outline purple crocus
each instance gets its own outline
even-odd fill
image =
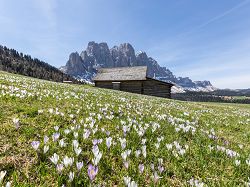
[[[31,146],[36,150],[37,150],[40,144],[40,142],[38,141],[32,141]]]
[[[129,165],[129,163],[130,162],[126,161],[124,163],[125,168],[128,169]]]
[[[96,167],[91,164],[89,164],[88,167],[88,175],[91,181],[93,181],[98,172],[98,168],[96,165]]]
[[[60,133],[54,133],[52,136],[52,138],[54,142],[58,140],[60,136]]]
[[[143,164],[139,164],[139,172],[142,173],[143,173],[144,169],[144,165]]]
[[[98,140],[97,139],[93,139],[95,140],[92,140],[92,142],[94,146],[98,144]]]
[[[83,162],[77,162],[76,165],[79,172],[81,170],[83,166]]]
[[[106,137],[106,144],[108,148],[109,149],[112,143],[112,137],[108,137],[107,139]]]
[[[159,172],[162,173],[164,171],[164,167],[160,165],[158,167]]]
[[[45,135],[44,138],[44,144],[45,144],[49,141],[49,137]]]
[[[88,130],[87,129],[83,135],[83,138],[86,139],[88,138],[91,132]]]
[[[60,174],[64,168],[64,165],[62,164],[58,164],[56,167],[57,170]]]

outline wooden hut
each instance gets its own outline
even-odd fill
[[[147,66],[136,66],[132,67],[128,67],[110,68],[105,68],[99,69],[97,74],[94,79],[93,78],[96,87],[111,89],[135,93],[148,95],[160,97],[171,98],[171,88],[173,84],[161,81],[151,78],[147,76]]]

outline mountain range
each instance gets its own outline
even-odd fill
[[[171,90],[174,92],[185,92],[185,90],[198,91],[212,91],[217,89],[208,81],[193,81],[187,77],[178,77],[173,74],[170,70],[165,67],[161,67],[156,60],[148,56],[145,52],[139,51],[141,52],[136,53],[132,45],[128,43],[124,43],[110,48],[106,42],[98,43],[92,41],[88,43],[86,50],[84,50],[79,54],[78,52],[74,52],[69,55],[69,59],[66,64],[66,65],[59,68],[61,71],[78,79],[91,82],[93,77],[95,76],[99,68],[125,67],[138,66],[148,66],[148,76],[162,81],[171,82],[177,85]]]

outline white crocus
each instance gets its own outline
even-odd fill
[[[78,157],[82,151],[82,149],[80,148],[75,148],[75,152]]]
[[[44,146],[44,152],[43,150],[44,154],[47,153],[48,149],[49,151],[49,146],[47,145]]]
[[[58,163],[59,157],[55,152],[52,157],[50,157],[51,162],[52,162],[56,165]]]
[[[65,144],[64,139],[61,139],[59,142],[59,146],[61,147],[65,147],[66,146],[66,142]]]
[[[145,158],[146,158],[146,145],[142,146],[142,153]]]
[[[14,124],[17,130],[20,126],[20,122],[18,118],[14,118],[13,121]]]
[[[129,183],[130,183],[131,179],[132,178],[127,176],[125,177],[124,178],[124,182],[127,187]]]
[[[138,158],[141,153],[141,150],[136,150],[135,152],[135,156]]]
[[[65,166],[65,167],[72,166],[73,162],[74,162],[74,158],[73,158],[66,156],[63,158],[63,162]]]
[[[5,176],[7,172],[5,171],[1,171],[0,174],[0,184],[1,182]]]
[[[11,187],[11,183],[13,183],[9,181],[9,182],[6,183],[5,187]]]
[[[69,181],[72,182],[74,178],[74,172],[70,172],[69,175]]]

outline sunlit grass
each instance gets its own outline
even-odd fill
[[[245,186],[249,183],[250,163],[250,108],[246,105],[203,103],[191,103],[96,88],[90,86],[62,84],[19,76],[0,72],[0,171],[6,171],[6,175],[0,180],[0,184],[5,185],[8,181],[14,186],[87,186],[91,185],[112,186],[238,186]]]

